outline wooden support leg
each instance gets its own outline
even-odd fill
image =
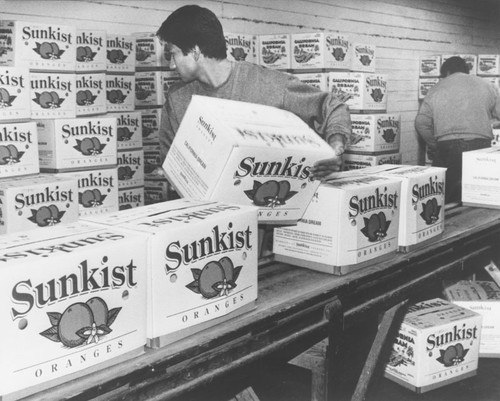
[[[383,372],[385,358],[388,354],[392,345],[394,338],[401,323],[407,307],[408,299],[391,308],[384,313],[380,323],[379,328],[374,340],[360,376],[355,391],[350,401],[365,401],[369,388],[373,388],[373,379],[380,378]]]

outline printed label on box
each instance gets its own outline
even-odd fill
[[[18,67],[0,67],[0,121],[13,121],[27,119],[31,117],[30,81],[28,68]]]
[[[117,155],[119,189],[135,187],[144,187],[144,154],[143,149],[132,149],[130,150],[120,150]]]
[[[102,72],[106,71],[107,43],[106,45],[107,35],[105,30],[97,30],[77,29],[76,34],[76,72]]]
[[[76,74],[76,115],[79,116],[102,114],[106,113],[107,109],[106,90],[106,78],[104,73],[85,73],[85,74]]]
[[[31,119],[38,119],[76,118],[76,86],[75,82],[76,74],[38,73],[30,72],[31,104]]]
[[[106,74],[106,86],[107,108],[107,112],[114,112],[135,111],[135,75],[118,75]]]
[[[395,152],[399,151],[400,145],[400,114],[373,114],[369,115],[363,114],[351,114],[351,120],[352,124],[353,138],[351,142],[347,144],[346,149],[351,152],[379,153],[388,152]]]
[[[144,206],[145,202],[144,197],[144,187],[135,187],[133,188],[129,188],[119,189],[118,196],[119,209],[120,211],[139,207]]]
[[[227,59],[234,61],[245,61],[253,63],[258,63],[257,50],[257,36],[255,35],[238,33],[225,33],[225,38],[227,49]]]
[[[274,69],[291,69],[291,60],[292,56],[290,46],[290,35],[286,34],[281,35],[259,35],[259,64]]]
[[[110,34],[108,32],[106,41],[107,47],[106,71],[113,73],[135,73],[136,55],[136,38],[130,35]]]
[[[0,178],[5,178],[39,173],[38,139],[36,126],[35,122],[20,123],[0,124]]]

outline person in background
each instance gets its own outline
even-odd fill
[[[447,167],[446,178],[445,203],[461,202],[462,158],[462,152],[489,147],[493,136],[491,124],[492,120],[500,118],[500,97],[494,86],[479,77],[468,75],[468,68],[466,62],[462,58],[455,56],[446,60],[440,68],[441,80],[432,88],[424,99],[417,114],[415,121],[415,127],[417,132],[427,145],[429,157],[433,160],[433,166]]]
[[[294,76],[243,61],[234,62],[226,59],[226,43],[221,23],[212,11],[195,5],[188,5],[175,10],[163,23],[155,35],[166,45],[171,57],[171,67],[179,73],[181,80],[170,87],[164,104],[160,129],[160,143],[162,164],[172,143],[173,139],[193,95],[200,95],[267,105],[287,110],[296,114],[328,142],[335,151],[336,157],[316,163],[312,170],[313,176],[318,179],[341,169],[342,161],[345,146],[351,135],[351,122],[348,107],[342,100],[332,93],[325,92],[301,82]]]

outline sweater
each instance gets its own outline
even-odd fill
[[[196,81],[187,83],[179,82],[172,85],[169,89],[163,108],[159,133],[161,157],[162,163],[165,158],[193,95],[198,95],[228,99],[272,106],[289,111],[297,115],[327,141],[332,134],[340,134],[344,136],[347,143],[351,138],[351,121],[348,106],[340,100],[333,93],[320,91],[319,89],[303,83],[294,76],[247,62],[232,62],[232,69],[229,77],[221,86],[213,88]]]
[[[467,140],[480,138],[492,139],[491,119],[500,118],[500,97],[495,87],[481,78],[462,73],[455,73],[443,79],[432,88],[424,99],[415,119],[415,127],[419,135],[431,149],[435,148],[436,142],[454,139],[463,139]]]

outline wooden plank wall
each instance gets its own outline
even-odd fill
[[[413,124],[419,104],[417,98],[418,60],[421,55],[458,53],[487,54],[500,54],[500,38],[499,9],[494,0],[348,0],[251,0],[212,1],[195,2],[214,11],[221,20],[226,31],[257,34],[326,31],[338,32],[350,35],[353,40],[377,45],[377,72],[389,74],[388,112],[400,113],[402,122],[402,150],[404,163],[422,163],[422,152],[419,146]],[[109,33],[128,33],[144,31],[155,31],[167,16],[179,6],[194,3],[190,1],[146,0],[97,0],[50,1],[34,0],[0,0],[0,18],[18,19],[58,23],[105,30]]]

